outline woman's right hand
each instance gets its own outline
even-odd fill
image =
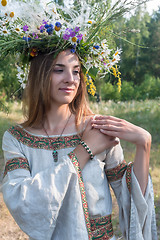
[[[104,151],[109,148],[114,146],[118,144],[120,142],[114,137],[108,136],[100,132],[100,130],[98,129],[93,128],[91,122],[93,119],[91,118],[88,122],[88,123],[84,131],[82,136],[82,140],[85,142],[92,152],[93,155],[96,155]],[[89,161],[90,157],[90,156],[86,150],[82,145],[78,145],[75,149],[74,151],[79,161],[80,167],[82,169],[84,168],[85,164]]]

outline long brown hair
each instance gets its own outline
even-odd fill
[[[51,104],[51,97],[50,93],[51,81],[51,75],[53,68],[53,64],[56,60],[53,54],[40,54],[32,59],[29,73],[27,86],[24,93],[23,107],[24,113],[27,119],[23,125],[25,127],[33,127],[41,125],[44,117],[46,113],[50,110]],[[80,84],[76,95],[73,100],[69,105],[70,111],[75,114],[76,122],[76,126],[78,129],[78,126],[85,117],[92,114],[92,112],[89,107],[88,102],[88,98],[83,74],[81,68],[80,73]]]

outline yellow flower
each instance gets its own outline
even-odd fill
[[[14,12],[11,12],[10,15],[11,18],[15,17],[14,16]]]
[[[1,2],[2,6],[6,6],[7,5],[7,1],[6,0],[2,0]]]
[[[116,68],[112,67],[113,74],[116,78],[117,76]]]
[[[75,38],[74,36],[72,39],[73,42],[76,42],[77,40],[76,36]]]
[[[37,54],[37,49],[36,48],[32,48],[32,50],[30,54],[32,57],[33,57],[37,56],[38,52]]]
[[[17,26],[15,29],[18,33],[20,30]]]
[[[7,30],[3,30],[3,33],[6,34],[8,33]]]
[[[84,77],[84,80],[86,84],[87,87],[88,85],[88,93],[92,95],[93,96],[94,96],[96,92],[96,88],[91,78],[88,76],[87,75],[88,71]]]
[[[118,92],[122,91],[121,90],[121,79],[122,78],[118,77],[118,81],[117,84],[118,88]]]
[[[92,96],[94,96],[96,92],[96,88],[94,84],[93,85],[93,81],[92,84],[90,84],[88,91]]]
[[[55,31],[58,31],[62,28],[60,27],[55,26]]]
[[[90,24],[92,24],[92,21],[90,20],[87,22]]]
[[[55,15],[56,13],[54,9],[53,7],[52,11]]]
[[[120,76],[121,74],[118,70],[117,64],[114,68],[112,65],[112,69],[111,67],[114,77],[115,75],[115,78],[118,78],[117,87],[118,85],[118,92],[122,91],[121,90],[121,80]]]

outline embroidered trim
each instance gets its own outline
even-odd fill
[[[129,192],[130,194],[131,192],[131,172],[133,164],[133,162],[132,162],[128,164],[126,174],[126,181]]]
[[[75,153],[73,151],[68,154],[68,155],[70,158],[77,172],[80,188],[82,200],[84,215],[86,223],[86,225],[88,233],[89,240],[93,239],[92,238],[92,235],[90,221],[89,217],[88,206],[86,196],[83,180],[81,171],[78,160]]]
[[[6,172],[12,171],[18,169],[25,169],[30,171],[30,169],[29,164],[27,159],[19,157],[20,158],[14,158],[8,161],[7,162],[5,168],[4,175],[3,177],[5,177],[5,175],[8,173]]]
[[[80,139],[78,135],[65,136],[57,137],[40,137],[32,135],[28,133],[20,127],[18,126],[12,126],[8,131],[20,142],[30,147],[34,148],[50,150],[55,150],[65,148],[74,147],[78,145],[80,141]]]
[[[112,238],[113,236],[113,229],[111,219],[111,215],[107,215],[109,216],[105,216],[97,218],[91,218],[90,221],[91,223],[92,237],[93,240],[95,239],[106,240],[106,239],[108,240]]]
[[[111,182],[116,181],[122,179],[123,176],[127,168],[127,162],[126,164],[125,159],[123,162],[114,168],[110,169],[105,171],[108,181]]]

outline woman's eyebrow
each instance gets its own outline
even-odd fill
[[[78,68],[79,67],[80,69],[80,65],[75,65],[74,68]]]
[[[63,64],[56,64],[53,66],[65,67],[65,65]],[[76,65],[72,67],[74,68],[78,68],[79,67],[80,69],[80,65]]]
[[[64,67],[66,66],[62,64],[56,64],[53,66],[57,66]]]

